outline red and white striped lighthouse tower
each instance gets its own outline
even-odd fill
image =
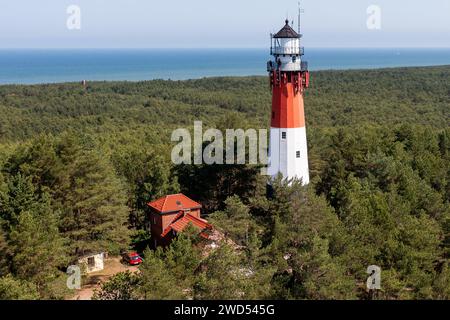
[[[280,172],[285,179],[301,179],[304,185],[309,184],[309,174],[307,144],[304,110],[304,91],[309,85],[309,75],[307,63],[301,60],[304,51],[300,44],[301,33],[293,30],[286,19],[285,25],[279,32],[271,36],[271,54],[275,59],[268,62],[268,69],[272,91],[272,105],[268,175],[277,176]]]

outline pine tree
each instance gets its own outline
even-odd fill
[[[433,299],[445,300],[449,300],[450,298],[450,266],[448,261],[443,263],[442,267],[439,273],[436,277],[433,282]]]
[[[252,271],[247,267],[241,263],[240,257],[235,253],[231,247],[226,244],[221,244],[221,246],[211,253],[201,265],[202,272],[198,276],[194,288],[194,299],[210,299],[215,300],[226,299],[244,299],[246,295],[247,281]]]
[[[11,175],[16,175],[19,173],[30,179],[37,192],[49,192],[56,180],[60,169],[60,162],[55,151],[55,138],[51,135],[42,134],[35,138],[30,145],[26,144],[20,146],[11,156],[5,164],[6,171]]]
[[[230,197],[225,201],[225,207],[224,211],[218,211],[210,215],[209,218],[210,222],[216,227],[224,231],[226,236],[230,237],[233,240],[240,245],[247,245],[248,243],[249,234],[253,232],[257,227],[250,214],[249,208],[243,204],[238,195]]]
[[[162,156],[160,151],[156,152],[143,150],[141,144],[137,145],[132,144],[117,150],[112,156],[112,160],[115,167],[120,175],[126,178],[128,186],[128,206],[132,208],[131,219],[132,224],[137,228],[143,228],[145,220],[144,217],[148,202],[168,194],[179,192],[179,185],[175,175],[172,174],[172,168],[169,161]]]
[[[95,143],[87,136],[66,133],[57,138],[50,136],[41,136],[32,141],[30,146],[24,146],[11,156],[5,165],[6,172],[12,177],[10,184],[7,204],[0,207],[0,213],[7,222],[14,222],[15,217],[23,210],[30,210],[37,197],[47,194],[51,194],[51,205],[55,211],[61,211],[60,231],[69,239],[73,255],[82,255],[86,252],[101,251],[109,250],[113,253],[118,252],[120,247],[127,247],[128,239],[128,230],[126,226],[129,211],[126,205],[126,193],[123,187],[107,157],[101,154],[100,150],[95,150]]]
[[[0,277],[0,300],[35,300],[39,299],[39,295],[35,285],[29,281],[15,279],[12,275],[9,275],[4,277]]]
[[[189,288],[183,288],[181,282],[176,278],[171,269],[168,268],[164,260],[164,255],[161,249],[159,249],[155,252],[147,249],[144,254],[144,261],[140,267],[140,281],[139,292],[143,299],[150,300],[164,300],[183,299],[187,298]]]
[[[5,276],[8,272],[9,274],[9,256],[10,258],[9,248],[8,244],[6,240],[6,234],[3,229],[3,227],[4,223],[2,219],[0,219],[0,277]]]
[[[321,239],[316,235],[310,244],[310,250],[300,250],[297,254],[293,256],[291,262],[293,273],[292,297],[298,299],[310,299],[314,300],[323,299],[356,299],[355,284],[354,279],[345,274],[345,268],[331,258],[328,252],[328,241]]]
[[[0,206],[0,217],[3,218],[5,224],[4,226],[7,230],[18,223],[18,217],[22,211],[32,210],[39,205],[39,197],[36,193],[35,187],[32,183],[31,178],[25,176],[20,173],[18,173],[9,179],[9,184],[6,190],[0,194],[1,199]]]
[[[127,248],[128,238],[128,231],[126,225],[129,210],[126,206],[126,196],[122,185],[116,176],[111,165],[95,151],[84,151],[75,154],[71,161],[65,168],[65,172],[61,177],[55,197],[60,203],[62,214],[61,229],[64,235],[71,240],[70,246],[78,256],[88,252],[108,250],[114,252],[118,252],[120,248]]]
[[[94,291],[93,300],[134,300],[138,298],[137,293],[137,288],[139,284],[139,277],[135,274],[134,274],[129,271],[117,273],[113,276],[104,283],[102,284],[100,289]]]
[[[173,275],[182,281],[186,281],[186,285],[190,285],[190,280],[192,280],[192,276],[199,265],[201,259],[199,250],[194,245],[194,241],[191,239],[189,231],[197,232],[199,231],[190,225],[181,233],[172,242],[165,252],[165,260],[169,271],[170,269]],[[190,226],[191,230],[185,230],[189,228]]]
[[[63,239],[60,236],[58,229],[58,216],[51,210],[48,201],[42,202],[39,207],[31,211],[22,211],[18,217],[18,224],[12,227],[9,236],[9,244],[12,256],[11,269],[12,273],[20,279],[32,281],[41,293],[45,292],[48,283],[58,275],[57,267],[64,266],[67,262]]]

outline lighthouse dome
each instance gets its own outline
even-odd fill
[[[277,33],[272,37],[274,38],[299,38],[299,34],[289,25],[289,22],[286,18],[285,22],[285,26]]]
[[[289,21],[286,19],[286,24],[279,32],[274,35],[271,35],[271,53],[275,58],[274,64],[281,70],[286,71],[297,71],[301,70],[301,56],[303,55],[304,51],[300,44],[300,35],[289,25]]]

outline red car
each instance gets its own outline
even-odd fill
[[[123,261],[131,265],[138,265],[142,263],[143,261],[143,259],[135,252],[131,252],[123,254]]]

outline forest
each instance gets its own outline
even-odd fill
[[[305,100],[311,183],[304,188],[297,180],[289,184],[279,178],[271,180],[272,192],[267,193],[268,177],[261,175],[259,166],[250,165],[174,165],[171,161],[171,132],[178,127],[191,130],[194,121],[201,120],[204,128],[268,128],[270,124],[271,95],[268,77],[228,77],[180,81],[160,80],[136,82],[89,82],[87,88],[78,83],[0,86],[0,299],[64,299],[68,294],[65,269],[78,257],[90,251],[103,250],[113,254],[132,248],[143,250],[145,259],[138,274],[126,272],[118,274],[102,285],[94,297],[101,300],[120,299],[450,299],[450,66],[435,67],[313,72]],[[199,239],[193,230],[183,233],[165,249],[151,250],[145,247],[150,235],[143,229],[148,202],[169,193],[182,192],[203,205],[203,213],[214,226],[237,244],[240,249],[224,244],[205,257],[200,250]],[[370,264],[381,267],[381,291],[366,291],[367,268]]]

